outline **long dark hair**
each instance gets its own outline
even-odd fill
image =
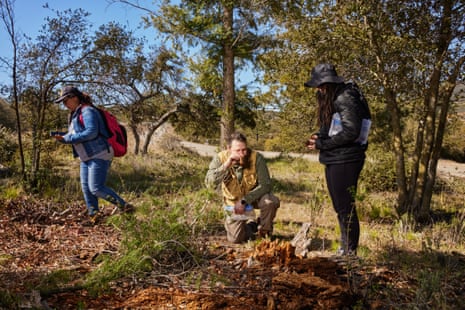
[[[336,94],[342,84],[332,83],[324,83],[325,92],[323,93],[318,90],[316,95],[317,95],[318,111],[319,119],[318,117],[319,126],[329,127],[331,122],[332,116],[335,112],[334,102]]]
[[[81,96],[79,96],[79,98],[82,104],[91,105],[93,105],[93,102],[91,96],[86,92],[81,92]]]

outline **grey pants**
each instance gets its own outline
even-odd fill
[[[258,203],[252,203],[255,209],[259,209],[259,217],[258,230],[267,233],[271,235],[273,231],[273,221],[276,215],[277,210],[280,205],[280,201],[277,197],[270,193],[262,196],[258,201]],[[235,243],[240,243],[252,239],[255,233],[256,223],[253,223],[253,220],[243,220],[237,221],[228,216],[225,221],[224,225],[227,233],[227,241]]]

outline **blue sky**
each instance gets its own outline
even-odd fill
[[[16,32],[26,35],[34,40],[37,36],[47,16],[55,17],[56,15],[52,10],[63,11],[67,9],[74,9],[81,8],[91,14],[88,19],[92,25],[92,29],[96,29],[101,25],[113,21],[117,22],[134,31],[137,36],[145,36],[149,45],[158,39],[157,31],[153,28],[149,28],[145,29],[142,25],[142,16],[147,16],[148,12],[120,3],[109,4],[107,0],[16,0],[14,7]],[[11,44],[6,32],[3,22],[0,25],[0,57],[10,59],[12,55]],[[239,84],[249,84],[254,78],[250,70],[239,72]],[[10,76],[11,72],[0,66],[0,84],[11,84]],[[143,7],[154,9],[153,0],[133,0]],[[47,3],[49,8],[43,8]]]
[[[89,19],[94,29],[97,29],[100,25],[115,21],[128,27],[128,29],[134,30],[138,29],[135,35],[145,36],[150,43],[152,38],[155,39],[156,33],[152,27],[144,30],[141,26],[141,17],[147,15],[147,12],[118,3],[110,4],[105,0],[16,0],[14,6],[14,11],[17,31],[30,37],[34,40],[45,21],[46,16],[55,16],[51,9],[61,11],[68,9],[74,9],[81,8],[90,13]],[[2,22],[0,28],[0,57],[11,58],[11,45]],[[10,83],[8,75],[3,68],[0,68],[0,83]],[[140,6],[153,7],[152,0],[138,0]],[[44,8],[47,3],[50,9]]]

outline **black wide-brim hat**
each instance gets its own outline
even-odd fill
[[[311,76],[310,80],[304,83],[304,86],[309,87],[318,87],[325,83],[344,83],[344,78],[337,75],[334,65],[330,64],[318,64],[313,68],[311,72]]]

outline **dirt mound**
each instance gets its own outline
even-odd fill
[[[165,281],[155,280],[152,274],[132,279],[123,279],[111,284],[111,290],[106,294],[95,297],[77,284],[89,272],[98,266],[98,257],[102,254],[117,254],[121,235],[109,225],[83,226],[83,208],[77,204],[63,206],[49,202],[24,199],[4,202],[5,207],[0,209],[0,275],[1,291],[7,291],[21,297],[18,305],[23,308],[94,309],[343,309],[355,304],[359,299],[350,286],[347,272],[355,273],[346,265],[326,257],[301,258],[294,256],[294,249],[288,241],[266,239],[251,245],[232,245],[227,243],[224,236],[205,236],[204,244],[203,263],[189,272],[197,278],[189,280],[185,277],[173,274],[164,275]],[[66,287],[53,287],[47,290],[46,275],[64,270],[73,272],[73,277]],[[40,293],[36,288],[41,287]]]
[[[350,290],[343,267],[327,258],[318,257],[301,259],[294,256],[292,248],[288,242],[283,242],[264,240],[252,252],[243,252],[230,249],[226,257],[221,260],[211,260],[208,266],[203,267],[209,271],[209,285],[198,287],[172,284],[168,287],[162,287],[153,285],[131,292],[127,290],[95,299],[86,299],[86,305],[90,308],[102,308],[111,307],[119,309],[341,309],[352,306],[357,299]],[[48,304],[53,307],[62,306],[65,300],[67,304],[76,306],[76,293],[58,294],[47,300]],[[217,282],[212,282],[212,278],[218,278]],[[112,300],[111,306],[107,301]]]

